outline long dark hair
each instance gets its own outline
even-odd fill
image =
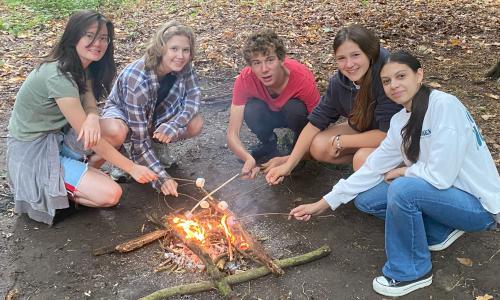
[[[422,84],[416,94],[413,96],[411,108],[411,115],[406,125],[402,128],[401,133],[403,139],[402,148],[407,158],[414,163],[418,160],[420,151],[420,140],[423,122],[428,106],[431,89],[424,84]],[[387,60],[383,63],[382,67],[388,63],[393,62],[406,65],[415,72],[422,68],[420,61],[414,56],[408,52],[402,50],[391,53]]]
[[[369,30],[360,25],[355,24],[341,29],[335,37],[333,46],[335,52],[345,42],[349,40],[357,44],[366,56],[367,55],[370,61],[370,66],[362,79],[361,86],[354,100],[353,108],[350,114],[350,121],[361,131],[367,130],[372,123],[374,116],[374,101],[372,93],[372,68],[379,56],[380,50],[380,43],[378,38]]]
[[[97,32],[101,30],[102,26],[106,26],[108,31],[109,41],[105,54],[99,61],[92,62],[88,68],[88,74],[92,82],[92,90],[97,101],[109,93],[112,82],[116,74],[116,67],[113,56],[114,54],[114,28],[112,22],[98,12],[93,10],[79,10],[71,15],[66,26],[63,34],[48,56],[42,63],[58,61],[58,66],[62,73],[70,79],[76,82],[80,94],[87,92],[86,80],[88,79],[76,50],[76,45],[85,34],[87,29],[92,25],[97,22],[98,25]]]

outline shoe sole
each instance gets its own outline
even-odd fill
[[[396,287],[398,288],[391,287],[387,287],[377,282],[376,279],[373,282],[372,286],[375,291],[380,294],[386,296],[394,297],[403,296],[412,292],[418,289],[426,287],[432,284],[432,276],[427,278],[402,287]]]
[[[452,244],[460,237],[465,233],[464,231],[456,230],[454,230],[446,239],[446,240],[438,244],[428,246],[428,249],[431,251],[439,251],[444,250],[450,246]]]

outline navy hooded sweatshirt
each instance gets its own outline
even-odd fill
[[[334,74],[329,83],[326,94],[322,96],[321,100],[308,117],[310,123],[321,130],[326,129],[331,123],[335,123],[341,115],[348,118],[351,113],[353,106],[355,97],[358,91],[353,82],[348,79],[345,75],[338,71]],[[380,77],[380,69],[383,62],[387,59],[389,53],[385,48],[380,48],[380,53],[378,58],[372,69],[372,94],[374,98],[374,117],[371,126],[365,131],[376,129],[387,132],[389,127],[390,121],[393,115],[402,109],[402,106],[388,99],[384,92]]]

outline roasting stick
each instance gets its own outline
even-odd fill
[[[238,220],[244,219],[246,218],[258,216],[275,215],[283,215],[290,216],[290,214],[288,213],[258,213],[260,214],[256,214],[246,215],[235,219]],[[325,218],[335,216],[334,214],[328,214],[330,215],[325,215],[313,216],[316,218]]]
[[[194,183],[195,181],[196,180],[189,179],[179,178],[173,177],[170,179],[173,179],[177,181],[182,181]]]
[[[215,189],[207,195],[200,200],[190,211],[192,213],[200,204],[203,201],[210,197],[216,192],[229,183],[235,179],[239,176],[241,175],[238,173],[229,179],[221,185]]]

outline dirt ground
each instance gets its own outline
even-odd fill
[[[170,210],[152,188],[135,183],[122,184],[124,194],[118,207],[108,209],[96,209],[82,208],[51,227],[33,221],[24,216],[13,216],[11,199],[3,196],[0,201],[0,227],[1,231],[0,256],[0,293],[3,297],[10,291],[17,291],[18,299],[136,299],[162,288],[204,280],[205,274],[153,273],[154,268],[160,261],[159,246],[155,243],[129,254],[113,254],[96,257],[91,254],[93,249],[121,242],[140,235],[141,229],[152,230],[154,226],[144,217],[148,213],[166,214]],[[307,223],[286,220],[283,216],[272,215],[248,218],[245,227],[259,238],[274,258],[285,258],[301,254],[328,244],[333,251],[330,255],[315,262],[285,270],[285,275],[281,277],[269,276],[233,287],[243,299],[383,299],[371,289],[371,280],[379,274],[385,260],[383,222],[356,210],[351,203],[322,218],[317,218]],[[446,250],[433,254],[434,282],[431,287],[413,293],[405,299],[473,299],[479,295],[489,294],[496,298],[500,297],[498,280],[500,235],[496,232],[468,233]],[[227,201],[234,212],[240,216],[258,213],[287,212],[297,203],[314,201],[329,191],[335,181],[351,172],[350,167],[336,167],[309,161],[304,168],[285,181],[281,186],[269,187],[262,176],[252,181],[236,180],[216,194],[219,199]],[[225,146],[225,131],[229,102],[202,105],[202,112],[207,124],[200,137],[176,145],[173,152],[180,160],[179,167],[170,171],[176,177],[190,178],[205,177],[207,189],[212,189],[240,171],[241,165]],[[177,200],[170,196],[165,199],[172,207],[191,207],[192,201],[181,196]],[[214,291],[176,299],[220,299]],[[193,185],[180,186],[180,192],[199,197],[199,193]],[[474,264],[470,267],[462,265],[456,258],[470,258]],[[251,142],[256,141],[246,130],[243,136]],[[0,153],[5,154],[4,144]]]
[[[143,53],[144,43],[158,24],[173,15],[194,27],[199,42],[196,66],[201,78],[204,103],[201,110],[207,124],[198,138],[173,145],[173,152],[179,159],[179,167],[169,171],[173,176],[187,178],[205,177],[207,189],[212,189],[240,171],[241,165],[224,145],[233,77],[243,65],[239,49],[246,35],[259,26],[275,28],[287,41],[289,55],[307,64],[314,72],[322,92],[335,67],[331,52],[332,37],[341,25],[360,22],[378,33],[385,48],[409,48],[423,60],[427,84],[457,95],[469,109],[480,127],[498,168],[500,164],[500,119],[499,82],[484,79],[484,72],[499,58],[500,46],[498,33],[500,4],[496,1],[263,1],[158,1],[140,1],[137,7],[106,11],[117,27],[116,60],[120,69]],[[16,92],[25,77],[48,50],[65,24],[59,19],[16,37],[0,29],[0,181],[0,298],[11,294],[16,299],[137,299],[162,288],[204,280],[205,274],[153,273],[161,259],[157,242],[129,254],[113,254],[96,257],[91,254],[94,249],[128,240],[155,228],[146,218],[147,213],[167,214],[171,208],[190,207],[194,203],[186,197],[161,197],[151,187],[134,183],[122,184],[124,192],[119,206],[108,209],[82,208],[50,227],[12,213],[13,204],[7,184],[5,166],[6,127]],[[333,249],[329,256],[308,264],[287,269],[282,277],[269,276],[232,287],[243,299],[384,299],[372,290],[371,280],[378,275],[385,260],[383,222],[356,210],[352,203],[305,223],[274,215],[246,218],[245,227],[261,240],[264,247],[275,258],[285,258],[305,253],[327,244]],[[433,254],[434,283],[409,295],[403,299],[473,299],[487,294],[500,300],[498,272],[500,268],[500,233],[491,232],[465,234],[448,249]],[[350,174],[350,167],[307,162],[305,167],[276,187],[267,186],[262,176],[252,181],[236,180],[216,194],[219,199],[227,201],[231,209],[239,216],[261,213],[287,212],[297,204],[315,201],[328,192],[337,180]],[[175,299],[220,299],[214,291]],[[181,192],[198,198],[200,194],[191,184],[180,187]],[[256,139],[245,130],[242,137],[251,145]],[[8,15],[10,10],[0,2],[0,17]],[[471,265],[461,264],[458,258],[470,259]]]

